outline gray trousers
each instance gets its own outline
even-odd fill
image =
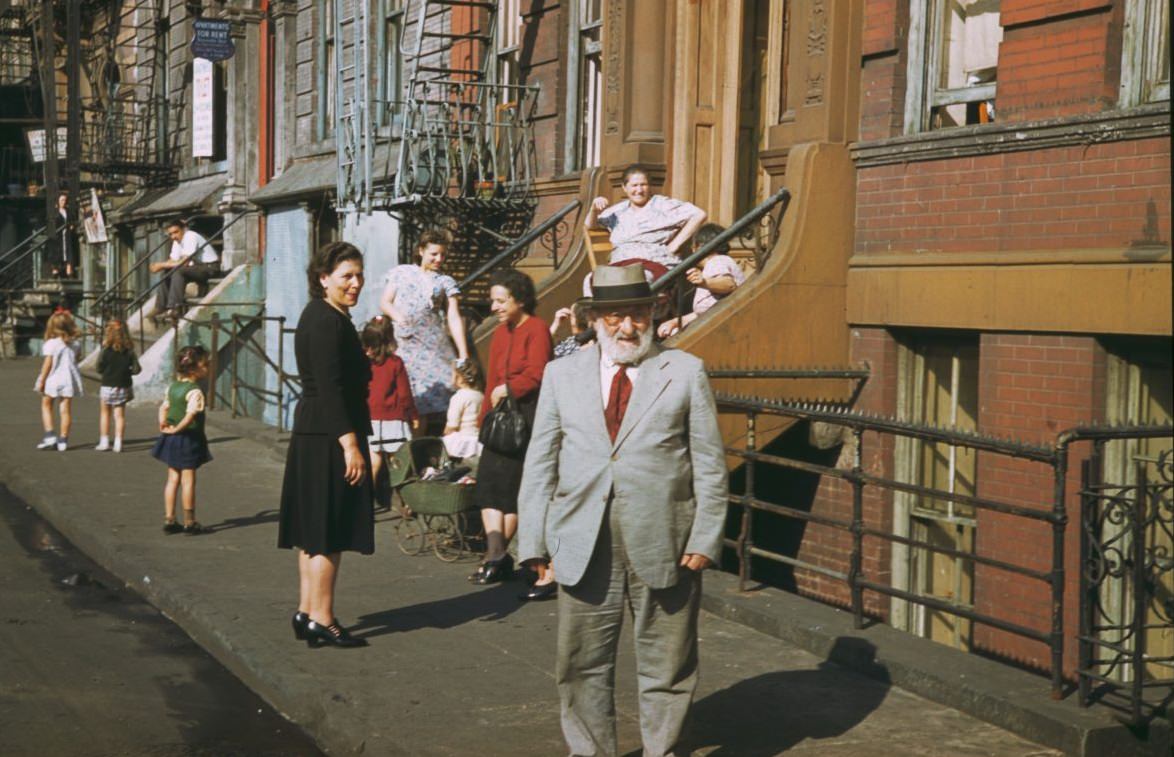
[[[172,269],[166,274],[166,281],[159,288],[159,304],[157,308],[159,312],[174,308],[184,309],[185,293],[186,284],[191,281],[195,281],[201,284],[205,283],[211,278],[221,275],[220,262],[212,263],[197,263]]]
[[[625,606],[633,616],[641,733],[645,757],[661,757],[674,754],[682,735],[697,683],[698,673],[697,625],[702,576],[682,568],[679,583],[665,589],[651,589],[630,569],[614,508],[610,504],[595,550],[583,579],[576,586],[560,586],[558,605],[558,648],[556,677],[561,703],[562,730],[572,755],[615,757],[617,750],[614,692],[616,656]]]

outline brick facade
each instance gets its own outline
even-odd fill
[[[861,45],[860,145],[871,153],[857,165],[855,254],[863,261],[867,256],[954,253],[996,268],[1001,253],[1024,253],[1045,264],[1053,251],[1060,263],[1074,252],[1166,248],[1171,237],[1170,144],[1168,136],[1107,130],[1105,139],[1091,137],[1093,120],[1116,111],[1121,71],[1124,1],[1005,0],[1002,5],[995,123],[907,135],[904,123],[910,3],[903,0],[868,0]],[[1063,429],[1105,420],[1107,360],[1102,336],[1063,330],[1044,333],[1013,327],[978,333],[978,432],[1051,447]],[[851,361],[869,364],[872,374],[853,409],[896,417],[901,343],[918,332],[903,323],[853,322]],[[1047,582],[977,564],[972,573],[974,610],[1047,633],[1051,625],[1051,595]],[[1045,573],[1051,569],[1052,529],[1050,524],[979,509],[976,513],[974,553]],[[980,451],[976,458],[976,495],[1046,512],[1052,508],[1055,480],[1050,466]],[[1075,446],[1067,474],[1064,582],[1065,672],[1074,676],[1078,619],[1080,464],[1088,450]],[[1043,671],[1051,664],[1047,645],[975,622],[967,639],[970,650]],[[794,552],[801,560],[836,571],[848,571],[851,540],[846,530],[806,523]],[[811,512],[846,523],[851,519],[851,488],[825,479],[811,499]],[[795,575],[795,591],[844,607],[850,599],[844,582],[799,569]],[[892,549],[881,539],[865,538],[864,575],[885,585],[892,579]],[[895,478],[897,450],[865,434],[863,465],[866,471]],[[865,499],[866,527],[893,530],[893,497],[873,493]],[[889,598],[865,593],[867,613],[889,619]],[[851,466],[851,444],[844,444],[838,466]],[[1007,124],[1022,124],[1021,132],[1002,139]]]

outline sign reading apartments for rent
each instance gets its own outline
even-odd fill
[[[193,98],[192,121],[192,157],[211,157],[213,153],[213,76],[213,62],[203,58],[194,58],[193,63]]]

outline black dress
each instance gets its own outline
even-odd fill
[[[295,356],[304,391],[295,412],[282,489],[278,547],[299,548],[312,555],[352,551],[370,555],[374,550],[374,522],[372,490],[369,475],[356,487],[345,482],[345,460],[338,438],[353,431],[368,462],[367,438],[371,431],[367,400],[370,367],[351,320],[321,299],[313,299],[303,310],[295,333]]]

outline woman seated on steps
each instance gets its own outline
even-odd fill
[[[680,331],[745,282],[745,275],[737,263],[729,255],[729,245],[723,244],[716,248],[700,262],[699,266],[690,269],[686,274],[687,280],[696,287],[692,307],[692,312],[666,320],[659,325],[657,333],[660,338],[666,338]],[[699,249],[726,230],[723,226],[709,222],[700,228],[694,238],[694,250]]]

